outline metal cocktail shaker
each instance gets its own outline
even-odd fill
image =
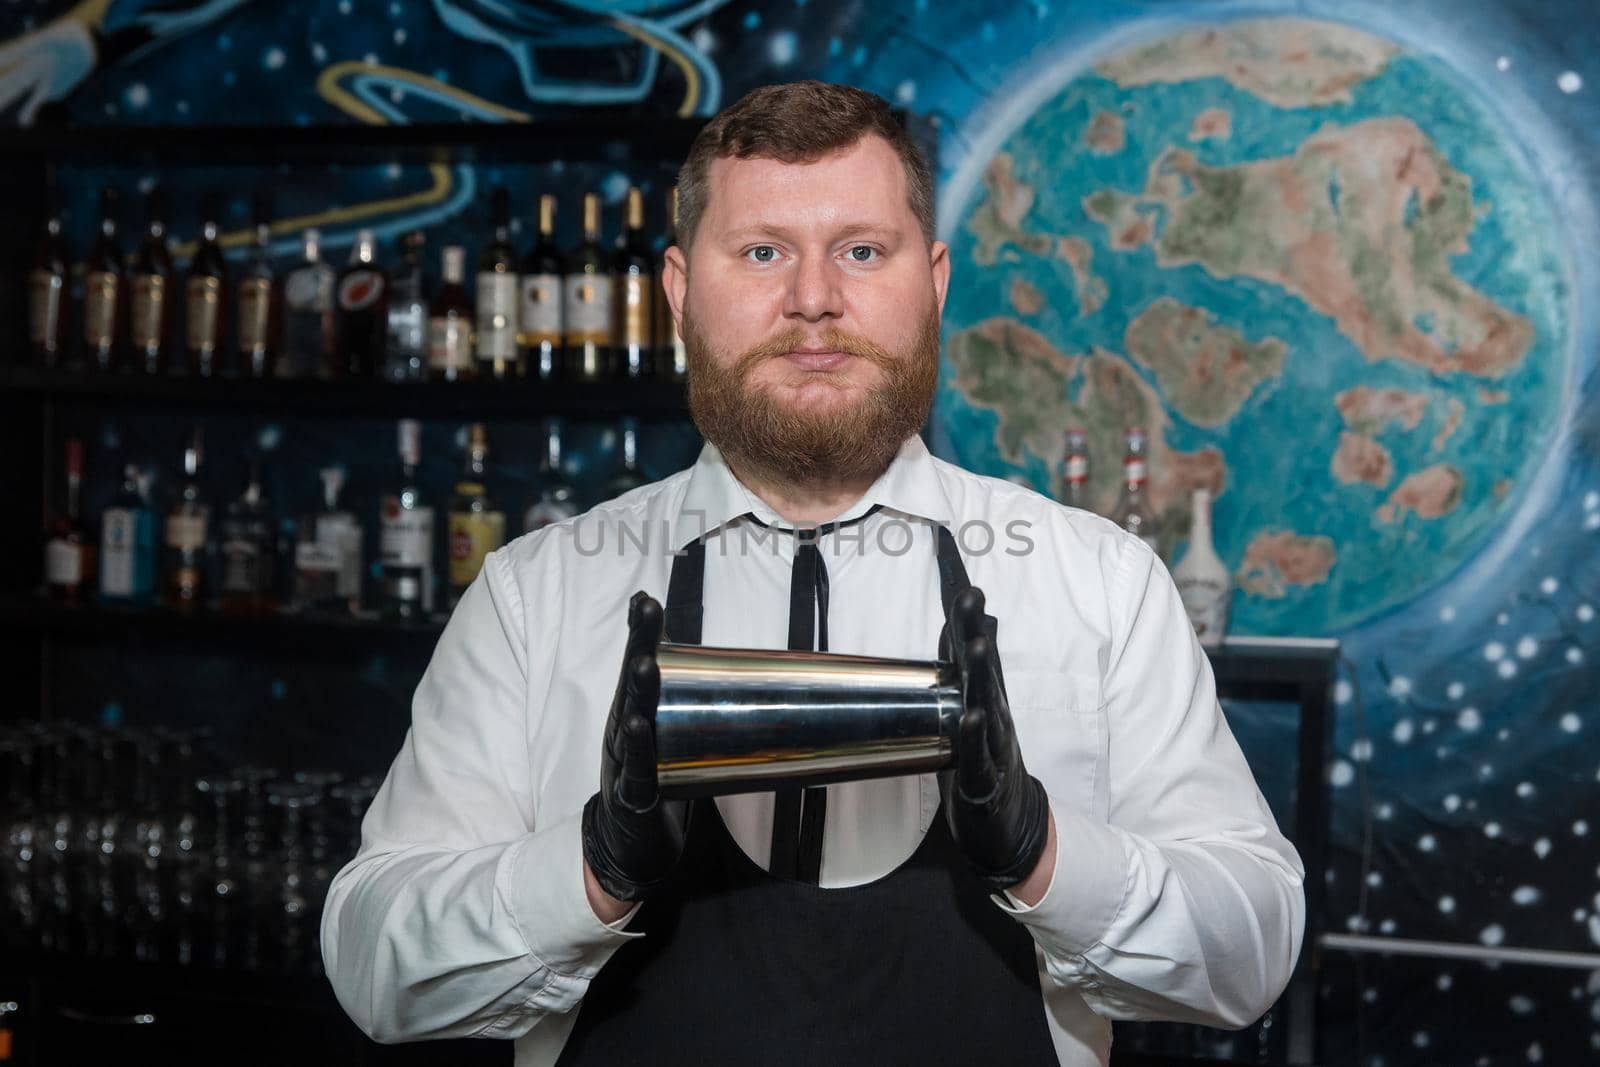
[[[925,772],[949,767],[963,700],[955,667],[948,663],[815,652],[706,647],[662,642],[656,649],[661,681],[656,726],[658,780],[663,795],[677,798],[747,792]]]

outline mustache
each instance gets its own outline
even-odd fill
[[[868,360],[880,366],[891,366],[894,358],[882,347],[867,339],[831,326],[824,330],[820,336],[813,339],[801,327],[795,327],[748,350],[740,356],[736,366],[740,372],[753,369],[754,365],[767,359],[784,355],[809,343],[822,345],[830,349]]]

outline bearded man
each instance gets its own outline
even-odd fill
[[[1301,861],[1275,823],[1221,714],[1212,675],[1165,567],[1143,542],[1101,518],[931,456],[920,436],[938,383],[940,319],[952,265],[934,230],[930,168],[878,96],[808,81],[754,90],[700,133],[680,174],[679,244],[667,252],[664,286],[689,353],[689,407],[706,443],[695,465],[495,551],[449,621],[415,697],[411,730],[363,825],[361,851],[332,884],[321,929],[325,964],[343,1006],[378,1041],[473,1036],[514,1039],[516,1064],[1108,1063],[1111,1018],[1171,1019],[1244,1027],[1266,1010],[1286,984],[1300,947],[1304,914]],[[952,770],[684,801],[661,795],[656,774],[657,642],[949,660],[964,694]]]

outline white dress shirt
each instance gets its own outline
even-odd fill
[[[920,437],[909,437],[884,475],[841,519],[883,506],[863,522],[820,538],[830,586],[829,651],[933,660],[942,623],[933,523],[952,527],[969,576],[998,620],[998,653],[1026,766],[1046,789],[1057,830],[1057,858],[1048,892],[1030,909],[1008,895],[991,898],[1026,927],[1036,943],[1042,1005],[1062,1065],[1106,1063],[1112,1018],[1168,1019],[1243,1027],[1270,1006],[1286,983],[1300,947],[1304,915],[1301,860],[1276,826],[1219,708],[1211,671],[1164,566],[1145,544],[1109,522],[1006,481],[975,474],[930,455]],[[695,465],[492,552],[447,624],[414,697],[411,729],[363,823],[360,852],[331,883],[320,930],[325,967],[342,1006],[368,1035],[382,1042],[465,1036],[514,1038],[518,1067],[555,1062],[591,979],[630,934],[596,919],[584,896],[580,810],[598,786],[601,734],[620,672],[629,597],[640,588],[664,603],[674,549],[706,534],[703,644],[778,649],[787,646],[790,568],[797,538],[749,522],[791,527],[731,474],[714,445],[705,445]],[[876,880],[910,857],[939,807],[936,778],[926,775],[828,786],[820,884],[829,888]],[[773,796],[753,793],[716,801],[736,842],[758,865],[768,864]]]

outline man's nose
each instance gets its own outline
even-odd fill
[[[827,255],[801,255],[790,275],[784,310],[785,317],[801,319],[813,323],[828,318],[840,318],[844,312],[841,272]]]

